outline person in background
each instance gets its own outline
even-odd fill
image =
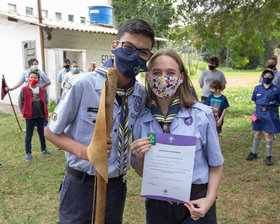
[[[265,137],[266,143],[266,165],[273,165],[274,161],[272,155],[273,138],[273,134],[276,134],[280,132],[280,122],[279,118],[278,109],[280,102],[280,87],[277,86],[271,83],[275,75],[273,71],[269,70],[264,70],[261,75],[263,83],[260,85],[256,86],[252,95],[252,101],[254,101],[256,105],[254,112],[258,120],[252,121],[252,127],[255,132],[253,143],[253,147],[252,151],[246,158],[246,160],[253,160],[258,158],[258,150],[260,142],[263,132]]]
[[[90,65],[90,69],[89,67],[88,72],[92,72],[95,71],[96,67],[96,62],[91,62]]]
[[[61,83],[62,90],[65,87],[66,83],[77,78],[81,73],[79,69],[78,64],[76,61],[72,61],[71,64],[71,70],[66,74],[65,75]],[[72,84],[72,81],[71,82]]]
[[[220,61],[218,57],[214,56],[213,56],[209,58],[208,62],[208,66],[209,70],[204,71],[201,75],[199,79],[200,88],[202,88],[202,92],[201,101],[203,104],[207,98],[210,94],[210,85],[214,80],[218,80],[221,81],[222,87],[221,91],[223,91],[225,89],[227,81],[226,83],[225,74],[216,68],[219,66]]]
[[[222,89],[222,85],[220,81],[219,80],[215,80],[210,84],[210,88],[213,93],[211,93],[208,97],[205,102],[205,104],[211,107],[217,108],[219,110],[218,119],[216,122],[219,139],[220,145],[221,143],[222,127],[224,119],[227,109],[229,106],[229,104],[226,97],[223,95],[221,89]]]
[[[20,92],[18,104],[23,116],[26,120],[26,126],[25,149],[26,154],[25,161],[31,161],[32,159],[31,143],[34,129],[35,125],[36,124],[41,146],[41,151],[43,155],[52,155],[52,153],[47,150],[45,141],[44,132],[44,119],[48,119],[48,111],[45,99],[44,92],[43,88],[37,85],[40,79],[40,75],[36,72],[32,71],[29,75],[28,79],[30,86],[24,86]]]
[[[224,159],[221,152],[216,127],[216,122],[214,118],[212,110],[207,106],[200,103],[195,100],[191,92],[191,84],[184,65],[180,57],[175,51],[168,49],[160,49],[154,54],[149,63],[146,77],[147,85],[147,107],[143,109],[136,121],[133,131],[133,139],[135,140],[131,145],[131,164],[139,175],[142,177],[145,152],[151,149],[147,136],[148,133],[165,133],[197,137],[194,161],[190,201],[183,204],[175,203],[147,198],[145,203],[146,207],[146,224],[171,224],[175,223],[182,224],[200,223],[217,224],[216,211],[216,198],[218,189],[222,176]]]
[[[61,85],[61,84],[64,77],[70,70],[70,60],[66,58],[64,61],[64,67],[63,69],[59,71],[57,81],[60,88],[60,96],[62,92],[62,90],[63,89]]]
[[[279,86],[280,86],[280,71],[278,71],[276,65],[277,67],[277,58],[276,56],[272,56],[269,58],[268,59],[266,63],[266,66],[268,70],[272,70],[274,74],[274,78],[272,82],[272,84]],[[259,82],[262,83],[263,83],[262,77],[261,76]]]
[[[21,77],[20,78],[17,84],[10,88],[8,87],[6,87],[6,91],[11,91],[16,89],[22,85],[24,83],[27,85],[29,85],[29,79],[28,79],[31,72],[37,72],[40,76],[40,80],[38,84],[38,86],[45,88],[46,87],[50,85],[51,85],[51,83],[49,79],[45,73],[41,70],[38,67],[38,60],[35,58],[33,58],[28,61],[29,67],[29,69],[25,70]]]
[[[122,219],[126,197],[127,188],[126,181],[128,168],[129,148],[128,140],[130,131],[134,128],[135,120],[145,103],[145,88],[135,78],[140,72],[147,71],[146,64],[152,55],[151,51],[155,42],[154,37],[154,31],[148,23],[139,19],[132,19],[126,21],[119,29],[116,38],[112,43],[112,52],[116,57],[110,58],[104,65],[93,72],[78,76],[71,85],[64,85],[65,96],[60,100],[45,131],[46,138],[61,149],[66,150],[66,169],[64,179],[62,182],[61,189],[59,209],[59,218],[62,224],[72,224],[91,223],[92,219],[93,197],[94,187],[95,169],[88,160],[87,149],[95,130],[95,124],[99,108],[99,104],[101,93],[103,83],[109,73],[109,68],[114,68],[118,77],[117,92],[114,102],[114,118],[112,132],[110,133],[111,137],[107,139],[108,161],[108,179],[106,201],[106,205],[105,224],[118,224],[122,223]],[[127,127],[127,132],[122,131],[122,127]]]

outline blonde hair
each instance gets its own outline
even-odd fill
[[[170,49],[159,49],[152,57],[149,62],[148,67],[148,72],[152,69],[153,63],[155,59],[161,56],[168,56],[175,60],[179,67],[180,72],[183,77],[183,82],[178,88],[176,92],[173,97],[173,99],[178,96],[179,96],[181,104],[181,110],[183,106],[187,108],[191,107],[195,102],[196,101],[191,91],[191,87],[195,91],[191,82],[190,78],[188,77],[188,73],[179,55],[174,51]],[[151,107],[152,101],[153,100],[157,102],[157,98],[155,94],[153,92],[148,83],[147,78],[148,73],[146,74],[145,84],[147,93],[147,97],[146,100],[147,107]]]

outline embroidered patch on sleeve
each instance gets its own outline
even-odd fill
[[[57,113],[54,112],[52,115],[52,120],[55,121],[57,120]]]

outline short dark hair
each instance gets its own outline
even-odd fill
[[[38,60],[35,58],[31,58],[28,62],[29,68],[31,66],[34,61],[36,61],[38,65]]]
[[[277,65],[277,56],[273,56],[275,55],[271,56],[267,59],[270,60],[274,60],[276,63]]]
[[[221,81],[217,80],[215,80],[210,84],[210,88],[217,90],[217,89],[221,90],[222,89],[222,85]]]
[[[218,67],[220,62],[219,58],[216,56],[211,56],[208,61],[208,63],[215,63],[216,65],[216,67]]]
[[[267,69],[263,71],[261,75],[262,79],[266,73],[270,73],[273,77],[273,79],[275,75],[273,71],[269,69]]]
[[[28,77],[30,77],[31,74],[33,74],[37,75],[38,79],[40,79],[40,74],[39,73],[35,71],[32,71],[30,72]]]
[[[116,39],[119,40],[126,32],[130,34],[141,34],[150,38],[152,42],[152,48],[154,45],[155,41],[154,36],[154,32],[152,28],[146,21],[139,19],[130,19],[123,23],[121,27],[119,28],[118,33]]]
[[[64,63],[69,63],[70,65],[70,60],[66,58],[64,59]]]

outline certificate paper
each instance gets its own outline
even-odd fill
[[[142,184],[141,196],[154,199],[168,201],[183,203],[188,202],[190,198],[194,160],[196,145],[196,137],[157,133],[153,133],[149,134],[155,141],[150,150],[145,153]]]

